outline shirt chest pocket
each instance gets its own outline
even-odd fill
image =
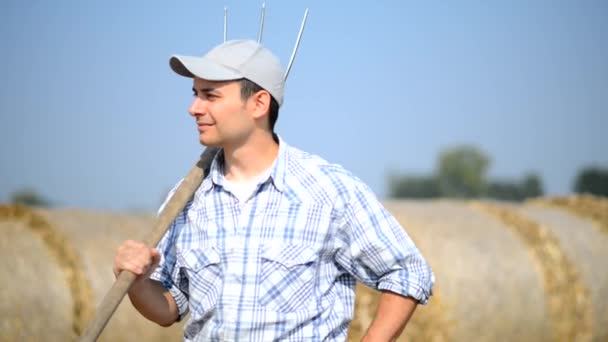
[[[292,312],[306,307],[314,302],[313,295],[317,262],[317,255],[313,249],[305,246],[295,245],[283,245],[264,248],[261,257],[261,272],[259,280],[259,291],[258,300],[260,305],[281,312]]]
[[[191,315],[191,321],[201,320],[205,320],[208,315],[212,313],[216,305],[222,286],[222,275],[219,252],[213,247],[203,249],[193,249],[178,253],[178,260],[181,265],[181,276],[180,289],[188,296],[189,300]]]

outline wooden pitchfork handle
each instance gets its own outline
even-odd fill
[[[178,214],[182,211],[186,204],[192,197],[204,178],[218,149],[214,148],[207,148],[202,154],[200,159],[196,165],[191,169],[161,212],[156,221],[154,229],[144,242],[148,246],[156,246],[165,234]],[[135,274],[128,271],[122,271],[118,276],[112,287],[105,296],[99,306],[92,321],[90,322],[81,338],[82,342],[91,342],[96,341],[125,295],[133,283],[136,278]]]

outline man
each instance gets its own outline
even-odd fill
[[[148,319],[166,327],[179,320],[189,311],[191,315],[184,332],[185,341],[224,340],[262,341],[281,340],[345,340],[354,309],[355,280],[382,291],[377,316],[367,331],[365,341],[389,341],[399,336],[418,303],[426,303],[431,293],[434,279],[430,268],[402,227],[382,206],[366,185],[343,168],[290,146],[273,132],[279,108],[283,102],[284,84],[283,71],[277,58],[268,50],[254,41],[226,41],[202,57],[171,57],[170,66],[177,74],[193,78],[194,99],[189,110],[197,124],[201,145],[222,148],[212,163],[209,174],[156,249],[128,240],[118,250],[114,264],[115,274],[125,269],[139,276],[128,293],[133,305]]]

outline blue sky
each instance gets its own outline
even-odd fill
[[[567,194],[578,169],[590,165],[608,166],[608,2],[602,1],[386,1],[381,3],[350,1],[267,1],[264,43],[287,64],[305,7],[311,10],[299,53],[288,81],[285,103],[280,112],[277,131],[289,143],[347,167],[367,183],[382,197],[387,194],[385,179],[390,170],[419,174],[432,172],[438,153],[446,147],[464,143],[477,145],[492,158],[491,178],[516,179],[531,170],[541,175],[548,194]],[[186,112],[191,99],[191,82],[170,71],[167,59],[173,54],[201,55],[222,40],[223,7],[229,7],[228,39],[256,38],[261,1],[30,1],[3,0],[0,5],[0,202],[6,201],[14,190],[30,186],[61,206],[122,210],[156,208],[167,190],[187,172],[201,152],[193,119]]]

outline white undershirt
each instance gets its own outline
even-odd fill
[[[243,203],[247,201],[254,193],[257,189],[257,186],[268,178],[272,170],[273,165],[267,169],[257,176],[252,179],[243,181],[230,181],[224,178],[224,188],[235,196],[239,201]]]

